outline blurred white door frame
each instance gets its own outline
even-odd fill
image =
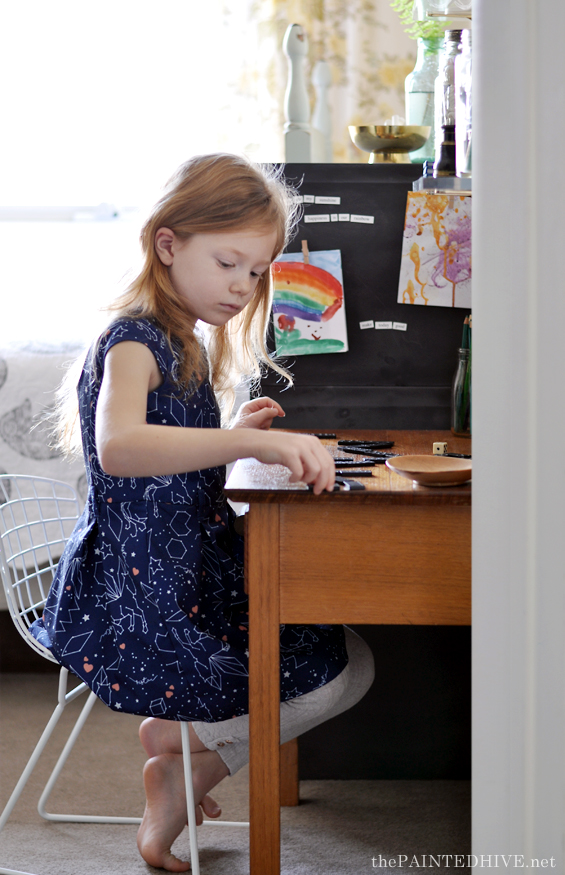
[[[473,420],[474,485],[473,516],[474,651],[473,854],[511,854],[548,860],[547,868],[565,872],[565,719],[564,696],[565,660],[565,459],[561,447],[565,433],[564,366],[565,287],[563,269],[565,254],[565,54],[563,50],[565,3],[561,0],[475,0],[474,17],[473,245],[474,389]],[[520,868],[520,859],[511,861],[507,868]]]

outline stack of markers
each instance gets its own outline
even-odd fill
[[[462,342],[459,351],[458,367],[454,377],[452,393],[451,429],[454,434],[461,436],[471,436],[472,394],[472,316],[468,315],[464,320]]]

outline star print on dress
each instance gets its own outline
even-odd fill
[[[88,483],[88,500],[58,567],[42,620],[34,622],[32,632],[64,665],[85,681],[111,709],[174,720],[218,721],[248,713],[248,609],[243,570],[243,539],[234,531],[234,515],[223,494],[224,466],[180,474],[143,478],[115,478],[103,472],[96,453],[95,415],[107,351],[120,341],[143,343],[153,354],[163,377],[161,386],[147,396],[147,423],[162,426],[214,429],[222,425],[215,397],[207,380],[182,388],[177,384],[180,350],[151,320],[118,318],[96,343],[87,358],[78,386],[80,419]],[[286,626],[281,627],[281,700],[307,693],[341,673],[347,661],[342,627]]]

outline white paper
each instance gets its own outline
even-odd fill
[[[409,192],[407,199],[397,302],[403,304],[412,305],[454,307],[470,309],[472,298],[471,218],[472,197],[455,194],[447,196],[420,192]]]

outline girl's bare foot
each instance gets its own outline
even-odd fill
[[[177,858],[171,851],[171,847],[187,822],[186,800],[182,754],[161,754],[148,760],[144,769],[144,782],[147,802],[143,820],[137,836],[138,848],[143,859],[152,866],[164,868],[172,872],[182,872],[190,869],[190,864]],[[216,752],[205,749],[192,754],[193,782],[197,825],[203,822],[203,812],[210,817],[218,817],[222,811],[207,793],[228,774],[228,769]]]

